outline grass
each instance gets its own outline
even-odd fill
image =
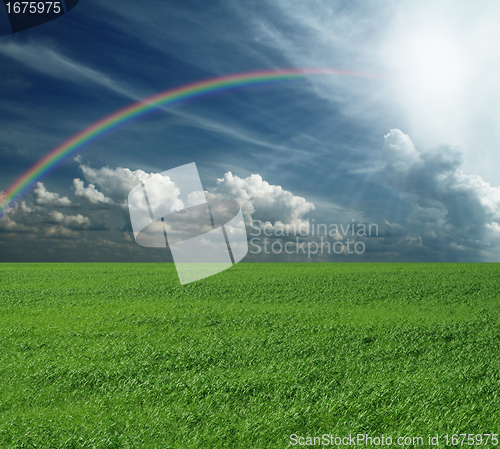
[[[0,264],[0,448],[277,448],[290,446],[290,434],[305,436],[364,434],[375,436],[422,436],[461,433],[500,433],[500,319],[500,264],[240,264],[218,275],[180,287],[173,264]]]

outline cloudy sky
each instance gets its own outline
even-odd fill
[[[172,261],[169,249],[141,247],[134,241],[127,202],[130,190],[156,174],[195,161],[207,198],[236,199],[246,220],[251,252],[244,261],[500,261],[500,54],[500,3],[495,0],[422,2],[300,0],[218,1],[131,1],[81,0],[77,7],[63,17],[27,31],[11,34],[5,11],[0,12],[0,191],[4,191],[37,161],[67,139],[101,119],[144,97],[193,82],[227,74],[279,68],[332,68],[379,75],[375,78],[323,75],[226,92],[180,104],[135,121],[92,143],[43,179],[0,222],[0,261]],[[344,248],[348,238],[363,244],[360,252],[303,254],[297,245],[319,241],[313,233],[315,224],[324,224],[330,229],[376,225],[376,233],[351,235],[349,231],[325,236],[326,241]],[[265,253],[265,237],[277,250],[289,242],[289,252]],[[293,232],[302,226],[310,230],[306,236]]]

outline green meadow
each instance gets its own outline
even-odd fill
[[[289,436],[357,435],[421,437],[427,446],[428,435],[439,435],[439,447],[445,447],[444,434],[500,434],[500,264],[240,264],[215,276],[181,287],[173,264],[0,264],[0,448],[269,448],[300,447]]]

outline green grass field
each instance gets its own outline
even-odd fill
[[[173,264],[0,264],[0,448],[290,448],[290,435],[307,436],[363,434],[374,436],[422,436],[461,433],[500,433],[500,264],[238,264],[227,272],[180,287]]]

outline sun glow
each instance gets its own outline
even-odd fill
[[[432,96],[437,99],[442,99],[451,97],[461,91],[464,79],[465,69],[459,49],[454,45],[452,41],[439,36],[424,36],[408,44],[407,51],[401,68],[403,73],[401,73],[405,83],[410,83],[419,95],[426,97]]]
[[[471,49],[463,38],[455,30],[439,28],[430,24],[420,24],[409,31],[401,27],[393,33],[385,48],[384,56],[388,71],[395,81],[393,85],[396,103],[402,108],[408,128],[417,138],[418,143],[427,146],[436,146],[443,142],[456,145],[461,139],[461,135],[467,124],[466,120],[471,91],[471,68],[472,64]]]

